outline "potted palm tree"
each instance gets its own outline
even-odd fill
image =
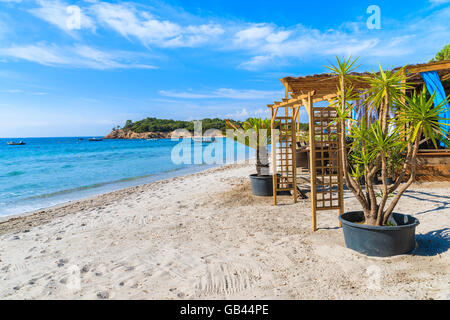
[[[396,175],[398,170],[401,170],[402,165],[405,154],[404,153],[401,145],[400,145],[388,152],[387,157],[387,173],[386,182],[388,185],[392,185],[394,183]]]
[[[253,118],[249,118],[239,127],[228,120],[226,120],[227,129],[232,129],[231,136],[234,140],[256,150],[256,174],[250,175],[253,194],[259,196],[273,196],[273,179],[269,171],[269,160],[267,147],[271,142],[271,123],[270,119]]]
[[[337,60],[337,66],[327,67],[339,78],[338,93],[333,104],[336,108],[338,115],[336,120],[343,133],[339,137],[341,145],[341,164],[343,168],[346,185],[353,193],[361,206],[361,210],[342,214],[339,218],[342,224],[346,246],[359,252],[372,256],[389,256],[407,253],[415,248],[415,229],[419,222],[415,217],[394,212],[399,200],[415,180],[417,155],[421,138],[430,138],[437,148],[436,136],[445,134],[441,123],[444,119],[440,116],[446,108],[446,100],[434,107],[434,93],[429,99],[424,92],[418,93],[414,91],[409,97],[405,91],[412,88],[406,83],[404,68],[397,70],[380,70],[361,77],[352,76],[356,60]],[[364,119],[355,120],[350,117],[353,106],[350,102],[359,98],[361,92],[355,92],[352,85],[353,81],[363,81],[368,89],[364,93],[368,96],[364,102],[367,108],[377,113],[377,119],[370,123]],[[405,155],[395,163],[397,173],[393,183],[389,185],[387,179],[389,171],[389,155],[393,152],[401,152]],[[346,139],[345,125],[349,120],[352,124],[350,139]],[[377,172],[381,172],[381,184],[377,187],[372,181]],[[364,180],[365,184],[360,183]]]

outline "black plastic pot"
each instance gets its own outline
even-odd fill
[[[398,226],[374,226],[359,224],[364,221],[364,214],[360,211],[348,212],[343,214],[338,218],[342,223],[346,247],[369,256],[385,257],[403,254],[410,252],[415,248],[415,227],[419,224],[419,220],[411,216],[395,213],[392,215]]]
[[[257,196],[272,196],[273,194],[273,176],[271,175],[258,176],[257,174],[251,174],[250,177],[252,189],[253,194]]]
[[[358,179],[359,184],[361,185],[365,185],[365,178],[366,177],[362,176]]]
[[[379,180],[377,176],[373,176],[375,177],[372,177],[372,184],[375,185],[379,185],[380,184]]]

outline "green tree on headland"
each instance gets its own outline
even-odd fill
[[[133,125],[133,124],[132,120],[127,120],[124,127],[123,128],[124,131],[132,130],[131,129]]]
[[[447,44],[443,49],[436,54],[435,58],[432,59],[432,61],[437,61],[450,60],[450,44]]]
[[[150,117],[134,122],[128,119],[125,124],[121,129],[125,131],[129,131],[138,133],[153,132],[171,132],[177,129],[185,129],[191,132],[195,131],[194,130],[194,121],[186,121],[166,119],[160,119],[152,117]],[[203,131],[211,129],[218,129],[224,134],[227,128],[226,121],[222,119],[216,118],[204,118],[206,119],[201,119],[202,123],[202,127]],[[244,122],[240,121],[230,120],[230,122],[238,126],[242,126]],[[301,129],[308,131],[308,124],[301,124]]]
[[[166,119],[158,119],[153,117],[150,117],[134,122],[128,119],[125,124],[121,129],[125,131],[130,131],[138,133],[151,132],[171,132],[177,129],[185,129],[191,132],[195,131],[194,130],[194,125],[193,121],[186,121]],[[204,131],[210,129],[218,129],[225,133],[226,127],[225,120],[220,119],[216,118],[211,119],[209,118],[201,119],[202,123],[202,127]],[[235,123],[240,125],[243,122],[237,121],[232,121]]]

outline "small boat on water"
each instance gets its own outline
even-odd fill
[[[216,141],[215,137],[204,137],[202,138],[193,138],[194,142],[201,143],[212,143]]]
[[[101,141],[104,139],[100,138],[89,138],[88,141],[93,142]]]
[[[11,141],[7,142],[8,145],[25,145],[26,143],[22,141],[17,142]]]

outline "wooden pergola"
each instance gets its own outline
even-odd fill
[[[339,210],[339,214],[343,213],[344,206],[343,195],[343,173],[340,163],[339,142],[335,137],[341,133],[333,122],[336,117],[335,108],[315,106],[318,102],[329,101],[337,96],[338,77],[329,73],[300,77],[287,77],[280,80],[286,89],[284,98],[269,105],[271,113],[272,142],[273,194],[274,205],[277,205],[277,194],[281,191],[290,191],[295,203],[298,197],[297,180],[297,141],[299,126],[299,112],[301,108],[305,107],[309,117],[309,167],[311,190],[312,222],[313,231],[317,230],[316,212],[324,210]],[[420,72],[436,71],[443,82],[450,79],[450,60],[413,65],[405,68],[408,83],[412,84],[416,89],[424,85]],[[356,80],[351,80],[355,91],[363,93],[367,87],[366,83]],[[369,73],[354,73],[354,75],[363,76]],[[443,85],[445,89],[449,90],[448,86]],[[359,101],[354,102],[359,105]]]

